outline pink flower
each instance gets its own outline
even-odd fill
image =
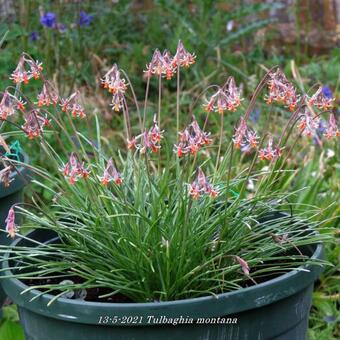
[[[324,94],[322,90],[322,87],[319,87],[319,88],[315,93],[313,96],[308,99],[308,103],[315,106],[319,109],[323,111],[326,111],[332,108],[333,104],[332,102],[336,99],[332,98],[327,98]]]
[[[235,258],[240,265],[243,272],[246,276],[249,276],[250,270],[250,268],[247,262],[240,257],[239,256],[235,256]]]
[[[235,132],[233,138],[233,142],[236,149],[240,149],[242,147],[246,147],[242,150],[245,150],[256,149],[258,145],[258,141],[259,137],[257,135],[255,131],[249,129],[244,118],[242,117],[241,116],[240,122],[238,126],[235,130]]]
[[[21,110],[22,111],[24,110],[24,106],[26,103],[12,95],[7,91],[5,91],[0,102],[0,120],[6,120],[8,116],[10,116],[14,115],[17,110]]]
[[[22,126],[22,128],[25,132],[29,139],[33,139],[38,137],[42,134],[44,125],[45,126],[49,126],[50,125],[50,121],[45,117],[40,116],[39,111],[37,110],[32,110],[25,118],[25,122]]]
[[[171,80],[176,70],[173,65],[173,59],[171,56],[170,51],[169,53],[166,49],[163,53],[162,57],[163,59],[163,69],[167,80]]]
[[[78,159],[77,157],[73,152],[70,156],[68,161],[60,170],[63,174],[65,178],[69,178],[69,183],[72,185],[81,178],[87,179],[89,175],[89,171],[88,170],[84,168],[84,163],[81,163]]]
[[[158,125],[157,123],[156,114],[154,117],[153,126],[149,129],[151,130],[146,130],[141,134],[132,138],[132,139],[127,141],[128,143],[128,149],[135,149],[139,150],[142,154],[146,153],[147,150],[151,150],[154,153],[159,152],[157,151],[161,148],[160,144],[161,140],[163,137],[163,131],[160,130]]]
[[[190,125],[186,127],[184,131],[180,133],[180,139],[178,144],[174,146],[174,151],[177,153],[178,157],[182,157],[184,155],[188,153],[192,154],[196,154],[200,150],[203,145],[209,145],[212,141],[210,138],[210,133],[207,133],[201,130],[194,116]]]
[[[11,79],[13,80],[15,84],[22,83],[27,84],[31,78],[38,79],[40,78],[40,75],[43,69],[42,64],[37,61],[27,58],[23,55],[22,55],[19,60],[18,64],[16,68],[12,74],[10,78]],[[27,71],[26,67],[27,65],[28,69]]]
[[[110,93],[115,94],[117,93],[124,94],[127,88],[127,87],[125,79],[121,78],[120,73],[120,71],[117,65],[118,64],[114,64],[110,70],[106,73],[101,81],[102,81],[103,87],[108,89]]]
[[[173,68],[182,67],[188,68],[191,65],[195,63],[196,58],[195,54],[189,53],[184,47],[183,43],[180,40],[178,43],[177,49],[172,61]]]
[[[233,77],[229,77],[226,83],[223,87],[219,87],[218,89],[203,106],[206,111],[209,112],[215,111],[221,114],[227,111],[236,111],[236,108],[240,105],[242,100],[240,97],[240,90],[236,86],[235,81]]]
[[[210,196],[211,198],[215,198],[218,194],[217,190],[211,186],[203,172],[199,167],[198,170],[197,176],[194,182],[189,185],[189,195],[193,197],[194,200],[197,200],[202,194],[206,194]]]
[[[340,130],[338,129],[335,117],[334,113],[330,114],[328,126],[324,135],[327,139],[330,139],[336,137],[340,137]]]
[[[37,99],[38,99],[37,106],[39,107],[43,106],[47,106],[52,105],[50,104],[56,105],[59,99],[58,93],[57,92],[50,82],[44,82],[42,91],[38,94]]]
[[[76,92],[66,99],[61,99],[61,105],[60,103],[63,112],[68,112],[74,117],[84,118],[86,115],[84,109],[78,102],[79,92]]]
[[[294,111],[299,101],[299,97],[296,93],[296,91],[292,84],[289,82],[283,72],[279,68],[275,72],[271,72],[269,75],[270,80],[268,81],[269,93],[265,98],[267,104],[272,104],[274,101],[280,103],[287,105],[290,111]]]
[[[9,187],[10,183],[14,180],[14,178],[10,178],[11,172],[12,172],[11,167],[12,166],[8,166],[6,167],[0,171],[0,183],[3,183],[4,187]]]
[[[6,223],[6,231],[11,238],[14,238],[16,235],[17,229],[15,223],[15,214],[14,209],[15,208],[11,207],[8,213],[8,215],[5,221]]]
[[[267,147],[260,150],[259,153],[259,158],[262,160],[271,160],[269,161],[279,158],[281,155],[282,148],[281,150],[278,146],[273,147],[273,139],[271,135],[268,140],[268,142]]]
[[[320,118],[317,116],[312,116],[311,112],[307,109],[305,109],[304,113],[301,118],[301,120],[298,125],[298,127],[302,133],[303,136],[311,137],[315,135],[320,124]]]
[[[122,179],[120,174],[117,170],[113,163],[113,162],[112,158],[110,158],[104,171],[104,173],[102,177],[100,179],[102,184],[106,186],[109,182],[113,181],[118,185],[120,185],[122,183]]]
[[[146,64],[146,71],[144,71],[147,75],[149,77],[153,75],[160,76],[166,73],[166,69],[164,64],[164,60],[162,55],[158,48],[156,49],[153,54],[151,61],[147,66]]]

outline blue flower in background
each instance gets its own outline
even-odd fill
[[[40,36],[39,35],[36,31],[33,31],[31,32],[29,37],[30,41],[34,42],[38,40],[39,40]]]
[[[55,27],[56,17],[55,13],[51,12],[46,12],[40,19],[40,23],[44,26],[48,28],[53,28]]]
[[[89,15],[84,11],[80,11],[79,16],[79,20],[78,22],[80,26],[89,26],[91,23],[93,19],[93,16]]]
[[[249,117],[252,122],[257,123],[260,117],[260,109],[258,108],[254,108],[256,109],[252,111]]]
[[[324,96],[328,99],[331,99],[333,96],[332,92],[330,88],[331,87],[325,86],[322,87],[322,92]]]

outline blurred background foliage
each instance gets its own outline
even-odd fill
[[[195,66],[183,74],[184,83],[181,107],[188,109],[196,97],[211,83],[223,83],[229,74],[234,76],[238,84],[242,86],[244,97],[248,98],[265,72],[274,65],[279,65],[300,90],[306,91],[317,82],[323,85],[323,91],[336,98],[335,113],[339,122],[339,111],[336,107],[339,101],[340,50],[339,46],[340,4],[334,0],[283,0],[279,1],[235,0],[222,1],[204,0],[189,1],[175,0],[134,1],[102,0],[60,0],[56,1],[30,0],[0,0],[0,35],[2,39],[0,54],[0,76],[3,91],[10,83],[8,76],[14,69],[23,50],[44,63],[45,73],[57,86],[61,95],[67,96],[77,89],[81,90],[88,112],[94,111],[102,114],[102,127],[107,138],[118,136],[118,144],[123,142],[121,116],[109,109],[109,99],[100,88],[100,78],[114,62],[127,72],[133,84],[138,98],[142,101],[145,88],[143,70],[150,59],[155,48],[175,50],[178,40],[182,40],[187,49],[196,53],[197,59]],[[339,270],[340,182],[339,146],[334,142],[325,144],[314,138],[310,149],[310,140],[300,139],[299,150],[289,161],[289,168],[294,170],[281,177],[278,186],[294,190],[301,189],[300,194],[293,199],[309,208],[312,204],[320,208],[320,218],[329,219],[322,228],[332,228],[335,242],[326,246],[326,258],[335,265],[328,268],[316,284],[309,331],[309,339],[336,339],[340,337],[339,321]],[[23,335],[18,322],[14,305],[2,308],[4,316],[0,329],[0,339],[22,339]],[[268,117],[265,105],[258,103],[251,116],[254,123],[263,126],[270,119],[270,130],[279,129],[282,117],[279,108],[276,114]],[[174,119],[176,82],[167,82],[162,102],[163,112],[168,112],[166,119],[170,122]],[[229,136],[238,118],[238,113],[225,116],[225,126],[229,127]],[[32,100],[42,84],[33,82],[25,92]],[[151,101],[156,100],[157,82],[151,81]],[[42,154],[31,152],[34,162],[44,162]],[[201,120],[205,117],[199,106],[194,112]],[[188,115],[182,118],[182,126],[190,119]],[[246,160],[241,160],[240,167],[246,166]],[[25,139],[20,142],[25,147]]]

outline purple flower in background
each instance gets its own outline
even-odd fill
[[[91,23],[93,19],[93,16],[89,15],[84,11],[80,11],[79,16],[79,20],[78,22],[80,26],[89,26]]]
[[[44,26],[48,28],[54,28],[55,26],[56,21],[56,17],[55,13],[51,12],[46,12],[40,19],[40,23]]]
[[[254,108],[256,109],[252,111],[249,117],[251,121],[255,123],[258,122],[260,115],[260,109],[258,108]]]
[[[331,99],[333,96],[332,92],[330,88],[331,87],[325,86],[322,87],[322,92],[324,96],[328,99]]]
[[[56,26],[56,27],[60,33],[65,33],[67,30],[67,26],[65,24],[61,23],[57,23]]]
[[[33,31],[31,32],[29,37],[30,41],[34,42],[38,40],[39,40],[40,36],[39,35],[36,31]]]

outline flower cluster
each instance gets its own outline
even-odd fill
[[[64,176],[64,177],[69,179],[69,183],[72,185],[81,178],[87,179],[89,175],[89,171],[84,167],[84,163],[81,163],[78,159],[77,157],[73,152],[70,156],[68,161],[61,170]]]
[[[323,111],[325,111],[331,109],[333,105],[334,98],[333,98],[330,96],[326,96],[324,92],[322,87],[319,87],[319,88],[312,97],[308,98],[307,100],[308,104],[316,106],[319,109]]]
[[[236,111],[236,108],[241,104],[240,91],[236,86],[235,81],[233,77],[229,77],[226,83],[223,87],[219,87],[217,91],[210,98],[207,103],[203,105],[204,109],[208,112],[212,112],[213,111],[222,114],[226,111]]]
[[[190,125],[186,127],[184,131],[179,133],[180,137],[179,143],[174,145],[174,151],[177,153],[178,157],[181,157],[188,153],[195,154],[199,151],[202,146],[211,144],[212,140],[213,139],[209,138],[210,134],[205,132],[201,130],[194,116]]]
[[[12,95],[7,91],[5,91],[0,102],[0,120],[6,120],[8,116],[11,116],[15,114],[16,110],[23,110],[26,103],[16,97]]]
[[[161,131],[157,123],[156,114],[154,117],[153,125],[150,130],[147,130],[143,133],[127,141],[128,143],[128,149],[133,150],[131,149],[136,149],[140,151],[140,153],[145,154],[148,149],[155,153],[161,148],[160,144],[161,140],[163,137],[163,131]]]
[[[74,117],[84,118],[86,115],[83,107],[78,103],[79,92],[76,92],[66,99],[61,99],[61,101],[60,105],[62,109],[63,112],[68,112]]]
[[[235,132],[233,138],[233,142],[236,149],[240,149],[242,145],[243,146],[247,146],[249,148],[256,149],[258,145],[258,139],[259,139],[255,131],[249,129],[244,118],[242,117],[241,116],[240,121],[240,122],[237,128],[236,126]]]
[[[105,169],[104,168],[104,173],[102,177],[100,177],[101,184],[102,183],[104,186],[108,185],[109,182],[113,181],[118,185],[120,185],[122,182],[121,174],[118,172],[113,162],[112,158],[110,158]]]
[[[196,200],[203,194],[208,194],[211,198],[215,198],[218,194],[217,190],[211,186],[202,170],[198,168],[197,178],[189,185],[189,193],[195,201]]]
[[[328,126],[324,134],[324,136],[328,139],[330,139],[334,137],[340,137],[340,130],[338,129],[334,113],[330,114]]]
[[[18,64],[16,68],[10,77],[16,85],[17,84],[22,83],[27,84],[31,78],[38,79],[40,78],[41,73],[43,69],[42,67],[42,63],[33,60],[29,58],[26,58],[25,55],[22,55],[19,60]]]
[[[317,116],[312,117],[312,114],[308,108],[305,108],[301,120],[298,125],[298,127],[302,133],[303,136],[311,137],[315,135],[316,134],[320,124],[320,118]]]
[[[120,73],[120,71],[117,65],[118,64],[114,64],[110,70],[106,73],[101,81],[103,85],[104,88],[108,89],[109,92],[113,94],[111,107],[117,112],[120,111],[123,107],[124,101],[124,97],[127,87],[125,79],[121,78]]]
[[[267,104],[272,104],[274,101],[280,103],[287,105],[290,111],[294,111],[296,108],[299,101],[299,97],[296,93],[294,86],[289,82],[283,72],[279,68],[274,72],[269,73],[269,78],[270,78],[268,82],[269,94],[265,96],[265,100]]]
[[[46,116],[45,117],[41,116],[38,110],[33,110],[25,117],[25,121],[22,127],[23,131],[24,131],[29,139],[33,139],[38,137],[42,134],[44,126],[50,126],[50,122]]]
[[[50,82],[46,81],[43,85],[42,91],[38,94],[37,99],[38,100],[37,105],[38,107],[45,106],[55,105],[59,102],[59,97],[57,92]]]
[[[195,63],[196,56],[193,54],[188,52],[184,47],[183,43],[179,40],[177,48],[176,53],[173,58],[169,51],[165,50],[162,54],[157,48],[154,52],[150,63],[146,67],[146,71],[144,71],[147,76],[151,77],[152,75],[161,76],[165,75],[167,80],[171,80],[177,69],[177,68],[182,67],[188,68],[191,65]]]
[[[56,17],[55,13],[51,12],[45,12],[40,18],[40,23],[47,28],[54,28],[56,25]]]
[[[11,238],[14,238],[16,234],[17,230],[17,228],[15,224],[15,214],[14,209],[15,208],[11,207],[8,213],[8,215],[5,221],[6,223],[6,231]]]
[[[270,161],[279,158],[281,155],[282,150],[280,147],[276,146],[273,145],[273,138],[271,135],[268,140],[267,147],[260,150],[259,153],[259,158],[262,160],[268,160]]]

